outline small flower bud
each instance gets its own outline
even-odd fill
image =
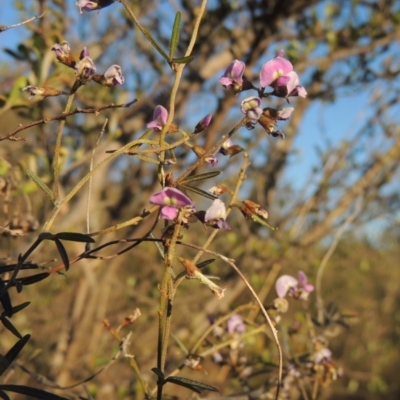
[[[203,119],[199,121],[195,128],[194,133],[195,134],[202,132],[204,129],[208,127],[210,123],[212,118],[212,114],[207,114]]]

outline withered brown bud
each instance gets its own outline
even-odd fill
[[[225,184],[219,183],[216,186],[212,187],[209,191],[210,193],[216,196],[219,196],[223,194],[224,193],[229,192],[229,189]]]
[[[174,180],[173,175],[174,174],[170,172],[166,174],[165,179],[165,186],[169,187],[173,187]]]
[[[274,131],[275,130],[276,122],[273,118],[268,115],[268,111],[266,114],[265,110],[258,120],[258,122],[264,129],[267,133],[270,133]]]
[[[188,277],[192,278],[196,276],[196,272],[200,271],[199,270],[197,266],[192,262],[189,260],[181,258],[180,260],[184,268],[185,268],[186,274]]]
[[[231,157],[243,151],[244,150],[241,146],[237,145],[233,145],[226,149],[224,149],[224,155],[229,155]]]
[[[247,218],[252,218],[253,215],[256,215],[266,219],[268,218],[268,213],[266,210],[262,209],[260,205],[250,200],[245,200],[241,203],[243,203],[244,207],[240,208],[242,212],[245,216]]]

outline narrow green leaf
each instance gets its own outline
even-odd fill
[[[13,307],[13,314],[17,313],[18,312],[27,307],[30,303],[31,302],[25,302],[21,304]],[[1,316],[5,316],[4,312],[3,314],[2,312]]]
[[[192,182],[208,179],[218,176],[221,172],[222,171],[211,171],[213,172],[209,172],[201,174],[196,175],[192,175],[184,179],[181,183],[182,184],[186,184]]]
[[[21,285],[21,292],[22,290],[22,285],[25,286],[27,286],[38,282],[42,280],[47,278],[50,274],[48,273],[40,273],[35,275],[19,278],[15,283],[18,291],[18,288],[17,284]]]
[[[169,61],[169,57],[168,56],[164,51],[158,44],[148,31],[144,28],[143,29],[143,33],[146,37],[152,44],[155,48],[165,60]]]
[[[85,234],[70,232],[62,232],[54,235],[57,238],[61,240],[65,240],[70,241],[88,243],[95,243],[95,240],[90,236]]]
[[[175,334],[171,333],[172,338],[173,338],[179,347],[182,351],[183,353],[187,355],[189,352],[185,345],[183,343]]]
[[[198,267],[199,269],[204,267],[214,262],[216,260],[214,259],[209,259],[207,260],[206,260],[197,264],[196,265],[197,269]]]
[[[177,47],[179,39],[180,31],[181,16],[181,12],[179,11],[178,11],[175,17],[170,43],[170,50],[169,57],[170,55],[170,60],[172,60],[175,54]]]
[[[262,218],[258,216],[253,214],[251,218],[253,219],[253,221],[258,223],[262,225],[267,227],[273,231],[274,231],[278,228],[276,228],[272,226],[263,219]]]
[[[10,296],[7,290],[0,296],[0,302],[2,305],[6,316],[11,317],[13,313],[13,310]],[[0,277],[0,291],[2,291],[6,286],[3,280]]]
[[[54,240],[61,257],[65,267],[66,271],[68,271],[69,267],[69,260],[68,255],[61,241],[57,238]]]
[[[195,57],[193,56],[186,56],[188,57],[176,58],[171,60],[172,63],[181,64],[187,64],[194,60]]]
[[[202,382],[195,381],[184,377],[179,377],[176,376],[172,377],[168,377],[165,382],[170,382],[190,389],[198,393],[202,390],[206,390],[215,392],[219,392],[220,391],[216,388],[210,385],[206,384]]]
[[[8,318],[1,316],[0,315],[0,320],[6,329],[8,330],[20,339],[22,339],[22,335],[19,332],[14,326]]]
[[[206,192],[201,189],[187,185],[178,185],[181,187],[185,189],[193,192],[202,196],[213,200],[217,199],[218,198],[210,193]]]
[[[54,235],[52,233],[48,232],[43,232],[39,234],[39,239],[42,240],[54,240]]]
[[[69,399],[50,393],[43,390],[34,388],[27,386],[19,385],[3,384],[1,385],[0,386],[0,390],[9,391],[22,394],[33,397],[34,398],[42,400],[67,400]]]
[[[4,392],[0,390],[0,398],[4,400],[11,400],[9,396]]]
[[[150,370],[155,373],[157,375],[161,382],[164,382],[164,374],[159,368],[155,367]]]
[[[7,361],[11,364],[18,355],[30,338],[30,334],[27,334],[14,345],[4,356]],[[0,377],[4,372],[5,370],[3,371],[0,370]]]
[[[51,189],[32,171],[28,169],[25,170],[26,174],[43,190],[49,197],[51,201],[54,201],[55,198],[53,193]]]

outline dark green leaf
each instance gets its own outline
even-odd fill
[[[216,260],[214,259],[209,259],[204,261],[203,261],[197,264],[196,265],[197,269],[198,267],[199,269],[204,267],[214,262]]]
[[[0,316],[0,320],[6,329],[7,329],[20,339],[22,339],[22,336],[7,317]]]
[[[189,56],[185,57],[172,59],[172,63],[181,64],[187,64],[194,60],[195,57],[193,56]]]
[[[14,284],[15,284],[16,289],[18,293],[21,293],[23,289],[23,286],[21,282],[17,280],[16,280]]]
[[[161,382],[164,382],[164,377],[165,379],[164,373],[158,368],[155,367],[150,370],[155,373],[157,375]]]
[[[178,11],[175,17],[170,43],[170,51],[169,56],[171,61],[172,60],[175,54],[179,39],[180,31],[181,15],[180,11]]]
[[[181,187],[185,189],[193,192],[202,196],[210,199],[215,200],[217,197],[213,195],[198,188],[187,185],[178,185]]]
[[[0,391],[0,398],[6,400],[11,400],[9,396],[4,392],[2,391]]]
[[[9,295],[8,291],[5,291],[0,297],[0,303],[2,304],[5,314],[9,317],[11,317],[13,313],[12,305],[10,296]],[[0,277],[0,291],[2,291],[6,286],[3,280]]]
[[[4,356],[0,354],[0,376],[8,369],[11,364]]]
[[[61,397],[57,395],[47,392],[43,390],[21,385],[0,385],[0,390],[10,391],[13,392],[22,394],[36,398],[42,400],[68,400],[67,398]]]
[[[25,345],[30,338],[30,334],[26,335],[21,339],[5,354],[4,358],[11,364],[18,355]],[[8,367],[7,365],[4,370],[0,370],[0,377]]]
[[[13,314],[17,313],[18,312],[27,307],[30,303],[31,302],[25,302],[21,304],[13,307]]]
[[[214,172],[210,172],[197,175],[192,175],[184,179],[181,183],[182,184],[186,184],[192,182],[208,179],[218,176],[221,172],[222,171],[212,171]]]
[[[202,390],[206,390],[215,392],[219,392],[220,391],[216,388],[207,384],[182,377],[178,377],[177,376],[173,377],[168,377],[165,382],[170,382],[190,389],[198,393]]]
[[[0,274],[7,272],[15,271],[14,270],[17,264],[10,264],[5,266],[0,267]],[[30,263],[29,262],[23,264],[20,269],[22,270],[33,269],[38,269],[38,267],[36,264]]]
[[[43,190],[49,197],[51,201],[54,201],[54,194],[50,188],[32,171],[28,169],[25,170],[26,174]]]
[[[27,286],[38,282],[42,280],[47,278],[50,274],[48,273],[40,273],[38,274],[26,277],[20,278],[17,281],[16,279],[15,285],[17,288],[18,291],[18,285],[21,285],[21,292],[22,290],[22,285],[25,286]]]
[[[66,271],[68,271],[69,267],[69,260],[68,255],[61,241],[57,238],[55,240],[56,245],[61,257],[65,267]]]
[[[18,60],[22,61],[26,61],[24,56],[19,53],[16,52],[10,49],[6,49],[8,48],[4,49],[4,52],[8,54]]]
[[[41,240],[54,240],[54,235],[52,233],[48,232],[42,232],[41,234],[40,232],[38,239]]]
[[[70,232],[62,232],[54,235],[57,238],[61,240],[74,241],[74,242],[91,243],[95,243],[95,240],[90,236],[85,234]]]

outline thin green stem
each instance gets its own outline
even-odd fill
[[[54,201],[56,204],[59,200],[59,165],[60,151],[63,131],[66,121],[64,117],[60,122],[57,133],[55,149],[53,163],[53,167],[54,185],[53,189],[54,197]],[[63,113],[68,113],[72,107],[74,96],[75,98],[75,92],[69,95],[67,103]]]

